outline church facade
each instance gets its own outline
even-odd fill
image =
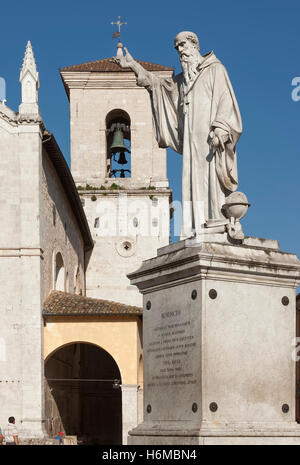
[[[54,437],[59,431],[76,436],[81,443],[126,444],[127,433],[142,419],[142,364],[143,356],[142,325],[142,298],[136,288],[130,285],[127,274],[138,268],[143,260],[156,255],[156,249],[169,243],[171,193],[166,173],[166,150],[158,148],[153,134],[150,102],[147,90],[137,87],[132,71],[122,70],[108,59],[62,68],[60,72],[70,103],[71,171],[53,135],[46,128],[40,114],[38,100],[39,78],[30,41],[27,45],[20,77],[22,99],[18,113],[0,102],[1,203],[2,223],[0,249],[0,261],[2,300],[0,344],[0,427],[5,424],[9,416],[15,416],[22,441]],[[148,69],[162,76],[171,76],[173,70],[164,66],[142,63]]]

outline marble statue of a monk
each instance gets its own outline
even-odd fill
[[[122,67],[131,68],[137,76],[137,84],[146,88],[150,92],[156,140],[161,148],[169,147],[183,155],[182,182],[182,209],[183,215],[181,239],[202,234],[205,227],[225,223],[224,212],[222,208],[228,195],[236,190],[238,185],[236,150],[236,145],[242,131],[241,117],[234,92],[225,68],[212,51],[204,56],[200,54],[198,38],[194,33],[185,31],[178,34],[175,39],[175,47],[178,52],[183,72],[170,79],[161,78],[146,70],[136,62],[125,48],[125,56],[119,56],[114,59]]]

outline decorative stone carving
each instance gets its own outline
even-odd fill
[[[22,102],[19,107],[20,121],[29,119],[31,121],[39,114],[38,97],[38,90],[40,85],[39,78],[39,74],[37,71],[35,60],[32,48],[30,41],[28,41],[26,48],[24,59],[20,74],[20,80],[22,92]],[[39,122],[38,120],[33,122]]]
[[[240,222],[240,219],[245,216],[250,205],[245,194],[241,192],[234,192],[227,197],[225,203],[222,208],[225,216],[229,219],[229,223],[226,225],[226,229],[230,238],[236,240],[243,240],[245,236],[244,236]]]

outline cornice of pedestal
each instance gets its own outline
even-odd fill
[[[240,245],[233,245],[222,243],[205,242],[193,246],[175,250],[145,261],[138,270],[128,275],[132,285],[136,285],[141,293],[145,293],[198,280],[216,280],[263,285],[280,286],[294,289],[300,284],[300,263],[296,255],[269,248]]]

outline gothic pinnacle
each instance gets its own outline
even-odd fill
[[[28,71],[32,74],[33,78],[37,81],[39,80],[38,72],[37,71],[36,64],[33,52],[32,46],[30,40],[28,40],[26,48],[22,66],[20,74],[20,82],[22,81],[25,75]]]

